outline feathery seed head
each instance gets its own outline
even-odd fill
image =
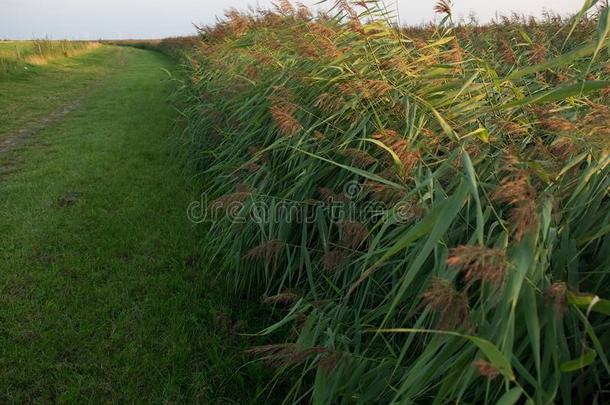
[[[355,148],[349,148],[344,151],[345,155],[351,159],[351,164],[356,167],[361,168],[367,168],[373,164],[377,163],[377,160],[366,152],[360,150]]]
[[[280,293],[276,295],[265,298],[264,302],[268,304],[280,304],[286,306],[290,306],[297,302],[301,298],[300,294],[293,290],[285,290]]]
[[[347,252],[342,249],[335,249],[325,252],[322,258],[322,265],[323,269],[329,272],[335,271],[339,267],[341,266],[347,257]]]
[[[353,220],[344,220],[339,223],[339,227],[341,235],[340,240],[340,245],[353,250],[360,248],[365,243],[369,233],[368,229],[364,226],[361,222]]]
[[[484,360],[480,359],[473,362],[473,365],[481,376],[485,377],[490,380],[494,380],[496,378],[500,375],[500,371],[494,366],[490,363]]]
[[[433,9],[435,13],[440,14],[445,14],[451,17],[452,13],[452,4],[451,0],[438,0]]]
[[[448,266],[459,268],[464,274],[467,281],[472,282],[477,280],[486,283],[494,285],[500,285],[504,281],[507,264],[506,256],[504,251],[497,249],[493,249],[482,246],[470,245],[464,245],[451,249],[447,262]]]
[[[432,310],[441,314],[438,325],[439,329],[455,329],[466,324],[470,313],[466,292],[458,292],[450,281],[442,279],[433,276],[427,289],[422,296],[423,302]]]
[[[282,240],[273,239],[265,242],[249,250],[245,257],[251,259],[259,261],[263,261],[269,263],[279,256],[280,253],[282,252],[286,245]]]

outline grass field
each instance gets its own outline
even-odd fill
[[[198,229],[187,221],[186,208],[197,192],[191,174],[172,157],[175,143],[170,140],[175,111],[166,103],[173,85],[166,71],[174,71],[174,64],[161,55],[145,51],[106,46],[75,58],[55,62],[0,83],[0,107],[0,141],[16,134],[21,127],[34,128],[34,133],[11,149],[0,151],[0,235],[0,403],[94,402],[146,403],[243,403],[252,400],[267,374],[256,364],[243,373],[236,372],[246,361],[241,352],[245,341],[235,333],[251,328],[247,324],[257,318],[256,303],[247,309],[235,297],[230,300],[201,268],[211,265],[198,248]],[[78,100],[72,111],[50,122],[44,118]]]
[[[69,41],[65,40],[59,41],[44,39],[45,40],[21,41],[0,41],[0,81],[4,77],[18,72],[27,71],[33,67],[47,64],[52,61],[57,59],[73,57],[90,51],[99,47],[100,43],[87,41]]]

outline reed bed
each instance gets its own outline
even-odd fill
[[[230,278],[237,291],[261,297],[286,315],[259,333],[278,338],[277,344],[253,348],[249,353],[279,368],[277,375],[293,383],[284,401],[323,403],[576,403],[609,401],[610,305],[609,93],[608,9],[587,6],[573,19],[550,18],[543,22],[513,18],[488,26],[453,24],[449,2],[439,2],[440,25],[400,30],[380,1],[327,2],[328,12],[317,14],[283,0],[274,9],[245,14],[232,11],[214,27],[200,28],[200,39],[188,47],[189,80],[180,88],[187,141],[194,162],[208,182],[206,206],[210,227],[204,240],[205,251],[222,262],[218,274]]]

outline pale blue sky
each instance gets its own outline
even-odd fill
[[[15,39],[39,38],[47,36],[56,39],[66,38],[73,39],[155,38],[190,34],[194,32],[192,23],[209,24],[215,21],[216,16],[222,16],[224,10],[230,7],[245,9],[249,6],[269,6],[271,0],[70,0],[0,0],[0,38]],[[505,13],[516,11],[520,13],[539,15],[543,9],[549,9],[563,14],[576,12],[582,4],[581,0],[454,0],[454,14],[466,16],[473,10],[481,21],[487,21],[498,11]],[[435,0],[386,0],[388,5],[398,8],[402,23],[415,24],[433,19],[434,15],[432,11]],[[318,0],[301,0],[306,4],[314,4]]]

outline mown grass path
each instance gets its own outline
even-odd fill
[[[243,343],[236,334],[241,325],[224,297],[199,268],[206,265],[197,245],[197,230],[187,219],[186,208],[196,192],[189,175],[172,156],[171,132],[174,112],[166,100],[172,85],[165,70],[175,67],[161,55],[133,49],[106,47],[86,55],[0,82],[0,92],[11,98],[0,102],[0,134],[26,126],[77,98],[80,105],[59,119],[42,126],[19,147],[0,156],[0,167],[10,167],[0,178],[0,402],[23,402],[220,403],[247,402],[262,386],[263,374],[255,369],[236,371],[243,362],[241,351]]]

